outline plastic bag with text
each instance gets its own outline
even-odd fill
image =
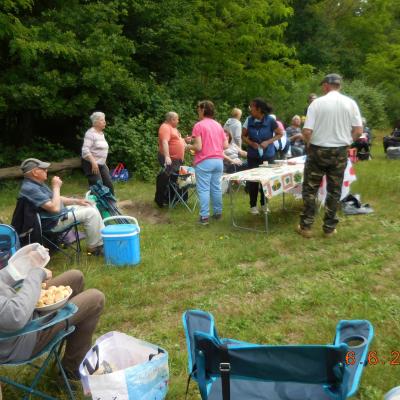
[[[159,347],[114,330],[100,337],[86,355],[79,368],[83,388],[85,395],[91,395],[92,399],[101,400],[163,400],[167,394],[169,377],[168,358],[168,353]]]

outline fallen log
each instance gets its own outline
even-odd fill
[[[68,169],[73,169],[81,167],[81,159],[78,157],[74,158],[64,159],[64,161],[51,163],[51,165],[49,168],[49,172],[56,172]],[[4,168],[0,169],[0,179],[6,179],[19,178],[23,176],[22,172],[19,166],[15,166],[13,167]]]

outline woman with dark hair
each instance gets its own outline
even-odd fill
[[[277,122],[269,115],[272,111],[272,107],[262,98],[255,98],[250,103],[249,109],[250,115],[243,125],[243,131],[242,136],[244,143],[248,144],[247,157],[248,169],[255,168],[262,164],[265,160],[269,163],[273,163],[275,159],[275,147],[273,142],[282,138],[283,134],[283,130],[279,128]],[[261,197],[260,202],[263,211],[267,213],[267,207],[265,203],[265,197],[261,187],[259,188],[258,182],[248,182],[248,188],[250,200],[250,213],[254,215],[259,214],[257,207],[258,190],[260,190]]]
[[[199,223],[206,226],[209,222],[209,202],[211,197],[213,208],[213,218],[219,220],[222,215],[222,202],[221,179],[223,171],[223,150],[228,147],[228,141],[221,125],[213,119],[214,115],[214,104],[209,100],[198,102],[197,111],[200,120],[194,126],[192,132],[193,144],[188,144],[187,149],[196,151],[194,159],[196,178],[196,184],[200,205],[200,216]]]

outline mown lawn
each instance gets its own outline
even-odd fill
[[[352,185],[352,193],[361,193],[363,203],[370,203],[376,213],[363,216],[342,216],[336,237],[328,239],[322,237],[320,212],[315,225],[315,238],[307,240],[294,233],[302,203],[288,197],[286,211],[281,209],[280,198],[271,202],[270,235],[237,230],[231,228],[228,210],[229,198],[225,198],[225,213],[222,221],[212,223],[207,227],[197,226],[197,215],[188,213],[184,208],[158,211],[153,202],[154,184],[133,181],[118,185],[116,190],[120,200],[133,200],[131,214],[137,217],[141,226],[141,264],[135,268],[107,267],[98,259],[84,257],[80,264],[73,266],[85,272],[88,287],[97,287],[106,294],[107,303],[96,335],[115,329],[159,345],[169,350],[171,379],[168,399],[184,399],[187,374],[186,346],[181,321],[182,312],[191,307],[213,312],[220,335],[252,342],[278,344],[329,343],[333,341],[337,322],[342,319],[369,319],[375,328],[375,337],[371,351],[376,351],[380,359],[390,360],[392,351],[400,351],[399,242],[400,223],[398,207],[400,178],[399,162],[387,160],[381,150],[381,135],[374,140],[373,160],[356,164],[357,181]],[[400,383],[400,366],[387,363],[366,367],[357,399],[381,399],[384,393]],[[0,218],[8,222],[14,207],[19,182],[2,183]],[[66,196],[86,192],[86,181],[77,173],[63,176],[64,184],[62,191]],[[262,227],[262,218],[248,215],[248,199],[244,193],[237,198],[241,222]],[[48,265],[56,274],[72,267],[57,254]],[[20,398],[19,393],[2,389],[6,399]],[[189,398],[199,399],[198,391],[192,383]],[[56,395],[58,389],[49,381],[48,388]]]

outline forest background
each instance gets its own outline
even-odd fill
[[[356,99],[370,127],[390,127],[400,116],[400,2],[396,0],[130,0],[115,1],[67,0],[2,0],[0,6],[0,166],[17,165],[24,157],[33,156],[53,161],[72,155],[78,156],[84,132],[91,125],[88,116],[95,110],[105,111],[108,124],[106,131],[110,147],[111,164],[123,160],[139,178],[148,179],[156,172],[157,129],[166,111],[175,110],[181,115],[181,132],[188,135],[196,118],[195,105],[198,100],[211,99],[217,106],[217,119],[223,123],[234,105],[246,110],[250,98],[261,96],[269,100],[280,120],[288,123],[294,114],[304,114],[308,92],[319,92],[319,81],[324,74],[334,72],[342,74],[345,80],[343,92]]]

